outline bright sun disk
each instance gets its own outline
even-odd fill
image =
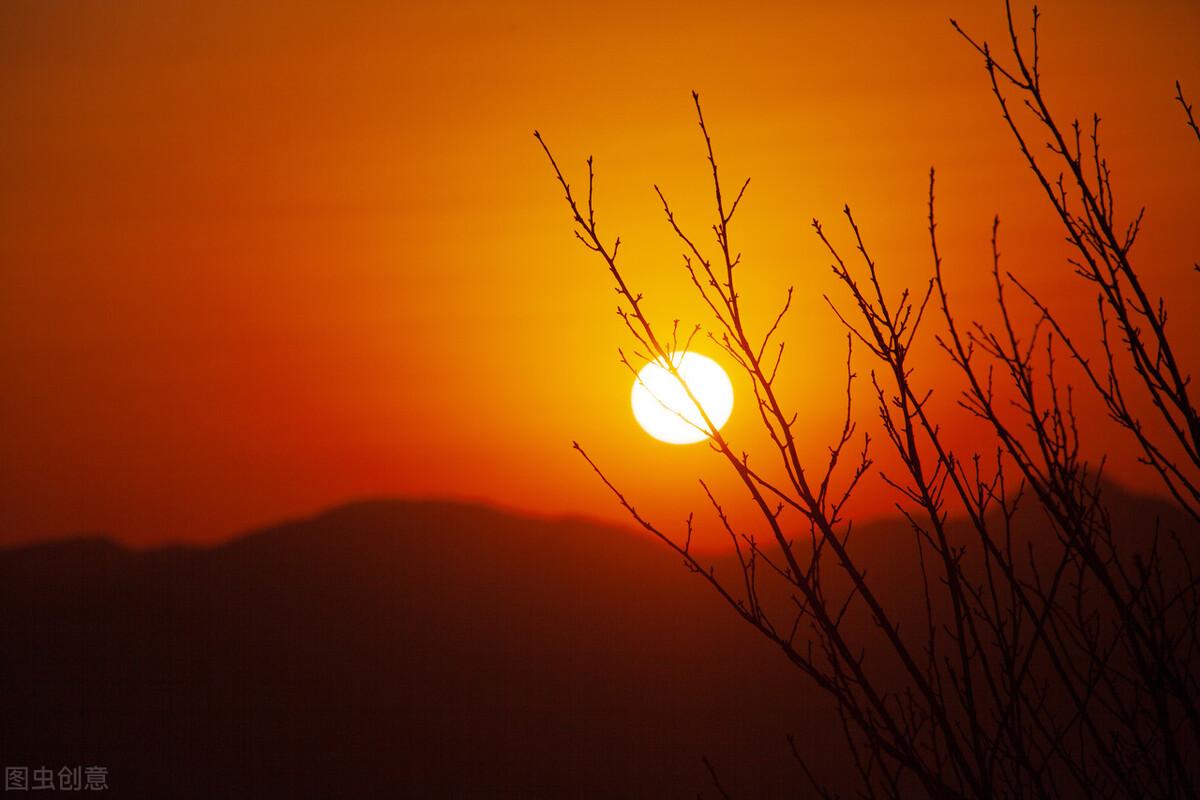
[[[632,389],[631,402],[634,415],[641,427],[655,439],[672,444],[691,444],[709,439],[709,433],[697,406],[680,383],[668,370],[663,359],[645,365],[639,372]],[[730,379],[722,367],[710,358],[691,352],[675,353],[671,359],[679,374],[718,431],[729,418],[733,405],[733,389]]]

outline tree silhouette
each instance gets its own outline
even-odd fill
[[[882,476],[898,493],[913,535],[922,607],[916,619],[883,596],[852,546],[846,503],[872,465],[869,436],[857,436],[853,361],[848,351],[845,420],[823,464],[805,463],[793,432],[797,417],[777,388],[782,328],[792,300],[791,289],[763,336],[750,335],[737,288],[739,260],[729,230],[749,182],[727,194],[697,94],[692,95],[706,148],[715,201],[714,254],[682,228],[656,185],[666,219],[683,246],[686,273],[714,319],[709,336],[746,374],[781,477],[766,475],[714,428],[671,360],[681,344],[677,321],[666,336],[651,322],[618,265],[619,238],[608,240],[597,228],[589,157],[586,196],[578,199],[540,134],[535,133],[564,192],[580,240],[606,264],[622,301],[619,314],[637,346],[621,360],[637,375],[637,361],[657,361],[677,378],[701,415],[711,447],[723,458],[756,508],[759,533],[738,533],[708,485],[703,487],[735,551],[742,573],[729,580],[702,563],[691,548],[692,522],[675,534],[646,519],[578,444],[574,446],[635,520],[669,547],[804,675],[834,699],[862,795],[903,798],[921,790],[930,797],[1195,797],[1200,779],[1200,583],[1188,558],[1193,544],[1150,520],[1137,539],[1121,535],[1098,467],[1082,456],[1073,392],[1058,358],[1065,355],[1187,515],[1200,522],[1200,421],[1186,370],[1171,340],[1164,300],[1152,292],[1130,258],[1142,216],[1119,221],[1095,117],[1086,135],[1078,122],[1062,126],[1043,97],[1035,7],[1028,41],[1022,41],[1008,2],[1006,54],[1001,64],[986,43],[951,25],[980,55],[1004,119],[1075,251],[1070,265],[1096,291],[1096,323],[1091,331],[1069,330],[1051,306],[1001,267],[994,222],[991,271],[1000,325],[959,322],[944,281],[935,215],[934,172],[930,171],[928,209],[932,277],[890,299],[850,207],[843,209],[856,252],[851,265],[816,219],[812,228],[826,248],[845,296],[828,302],[847,332],[848,349],[866,349],[872,363],[869,394],[903,473]],[[984,423],[992,438],[967,458],[952,450],[927,404],[931,393],[909,359],[924,320],[940,315],[942,326],[933,337],[961,379],[961,408]],[[816,792],[833,797],[793,741],[793,751]],[[1177,100],[1200,143],[1193,111],[1177,83]],[[782,521],[785,508],[806,522],[808,537]],[[1022,328],[1012,303],[1034,309],[1036,320]],[[1018,103],[1032,114],[1028,122],[1011,111]],[[1104,355],[1093,361],[1084,341]]]

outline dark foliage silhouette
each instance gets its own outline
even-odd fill
[[[1074,249],[1071,267],[1096,293],[1097,323],[1093,330],[1068,330],[1052,307],[1001,266],[997,222],[993,226],[991,266],[999,324],[965,323],[955,315],[938,246],[932,170],[927,201],[932,274],[925,284],[890,292],[854,216],[844,208],[856,264],[847,259],[819,221],[812,222],[844,293],[828,301],[860,359],[866,350],[872,398],[885,439],[904,471],[882,477],[896,492],[912,533],[909,583],[920,608],[904,607],[869,570],[845,504],[872,465],[869,437],[856,434],[854,353],[847,354],[846,416],[823,464],[805,463],[793,433],[797,415],[776,387],[791,289],[775,320],[746,320],[736,277],[745,267],[731,240],[731,226],[749,181],[727,193],[697,94],[693,95],[715,197],[713,249],[683,228],[657,186],[666,220],[683,245],[685,271],[713,317],[708,336],[749,378],[758,411],[775,453],[751,458],[702,417],[709,439],[757,510],[757,534],[733,526],[718,499],[704,487],[737,557],[733,574],[713,570],[691,550],[692,524],[675,533],[645,518],[578,444],[574,445],[637,522],[664,542],[746,622],[834,701],[859,793],[868,797],[1195,797],[1200,779],[1200,585],[1192,565],[1200,506],[1200,423],[1187,369],[1173,345],[1164,301],[1146,283],[1131,254],[1142,218],[1119,219],[1095,118],[1085,139],[1080,124],[1061,125],[1042,94],[1036,8],[1025,40],[1008,5],[1004,63],[983,43],[951,24],[981,57],[1003,118]],[[1125,502],[1083,453],[1071,382],[1095,393],[1181,508],[1182,516],[1144,514],[1122,530]],[[618,266],[619,241],[600,234],[593,205],[593,164],[588,158],[586,198],[577,197],[541,135],[536,133],[564,193],[580,240],[605,263],[622,301],[619,313],[636,348],[621,358],[635,375],[642,361],[657,361],[681,381],[671,358],[681,346],[677,323],[665,337]],[[932,336],[961,379],[961,412],[974,416],[991,435],[974,453],[954,452],[927,406],[932,392],[910,355],[913,342],[932,325]],[[829,797],[836,792],[799,745],[793,750],[814,791]],[[1187,123],[1200,139],[1191,108],[1177,85]],[[806,521],[800,528],[785,522],[785,509]],[[1014,304],[1036,317],[1026,329]]]

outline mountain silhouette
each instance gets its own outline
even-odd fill
[[[136,553],[99,539],[58,542],[0,553],[0,715],[0,755],[8,765],[107,765],[111,791],[137,797],[332,797],[336,796],[689,797],[713,791],[700,757],[707,753],[727,784],[757,796],[777,794],[797,778],[785,738],[815,701],[801,696],[792,671],[659,544],[623,530],[582,522],[522,518],[481,507],[429,502],[377,501],[349,505],[308,520],[280,525],[211,549],[173,547]]]
[[[803,779],[785,738],[793,733],[802,752],[831,775],[847,768],[833,705],[659,543],[625,530],[583,521],[521,517],[481,506],[383,499],[351,504],[314,517],[257,531],[215,548],[170,547],[135,552],[94,537],[0,551],[0,759],[10,766],[102,765],[114,795],[135,797],[717,797],[701,759],[706,754],[734,797],[793,796]],[[905,614],[919,612],[912,534],[905,523],[889,520],[857,527],[854,539],[882,596]],[[1177,521],[1178,513],[1162,502],[1120,493],[1114,503],[1132,531],[1152,517]],[[1046,529],[1031,516],[1026,528]]]

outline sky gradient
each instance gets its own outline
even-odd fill
[[[800,443],[817,460],[840,423],[845,336],[821,295],[842,299],[809,222],[815,215],[848,252],[840,208],[850,203],[891,288],[924,283],[931,271],[924,217],[928,169],[936,166],[942,255],[961,318],[987,318],[990,219],[1000,214],[1003,260],[1087,331],[1092,297],[1067,267],[1064,239],[1000,118],[979,58],[949,27],[951,15],[982,38],[1001,40],[1003,11],[993,3],[746,4],[688,3],[169,3],[5,2],[0,19],[0,544],[102,529],[134,544],[218,540],[245,528],[369,495],[473,497],[516,509],[623,519],[607,492],[570,447],[576,438],[644,508],[669,522],[704,504],[696,478],[725,472],[704,446],[670,447],[641,433],[628,410],[630,379],[615,351],[627,344],[605,269],[574,240],[563,200],[531,131],[538,128],[578,186],[584,156],[596,156],[598,215],[609,237],[621,234],[624,264],[657,319],[706,322],[650,185],[660,183],[683,222],[704,239],[712,209],[689,91],[699,90],[727,181],[753,180],[733,237],[745,256],[744,289],[750,312],[767,318],[791,284],[798,292],[786,334],[785,393],[804,421]],[[1044,3],[1041,52],[1048,95],[1063,117],[1102,114],[1120,208],[1149,207],[1135,262],[1167,303],[1188,363],[1200,355],[1196,274],[1200,233],[1186,222],[1200,203],[1200,154],[1173,99],[1176,78],[1200,102],[1200,5],[1181,2],[1115,3]],[[954,407],[957,386],[944,360],[928,345],[918,362],[958,446],[970,450],[974,428]],[[1136,487],[1148,480],[1122,442],[1095,435],[1092,455],[1110,454],[1110,475]],[[747,382],[736,377],[731,441],[759,443]],[[875,475],[864,486],[862,513],[887,513],[896,499]],[[1102,414],[1084,399],[1081,411],[1104,432]],[[865,427],[875,420],[865,393],[859,406]]]

